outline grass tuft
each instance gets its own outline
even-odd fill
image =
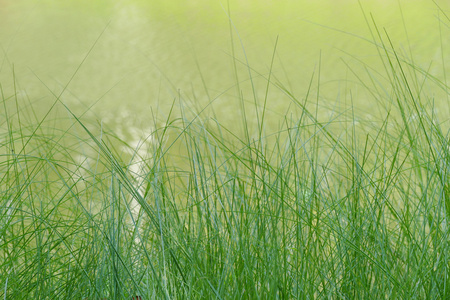
[[[320,95],[320,63],[303,98],[299,98],[273,76],[274,52],[262,101],[253,88],[252,96],[257,118],[255,122],[246,118],[246,104],[237,71],[238,60],[233,58],[236,81],[236,93],[241,105],[243,133],[229,128],[214,119],[202,118],[202,111],[192,116],[180,96],[177,116],[175,100],[166,121],[155,120],[152,132],[137,144],[131,144],[110,128],[90,123],[74,113],[61,100],[61,94],[55,95],[55,102],[42,119],[32,118],[33,104],[21,109],[17,96],[1,94],[2,104],[0,133],[0,299],[52,298],[63,299],[209,299],[314,299],[318,298],[361,299],[446,299],[450,297],[450,186],[449,121],[441,122],[436,111],[446,109],[435,104],[433,87],[448,95],[449,87],[397,51],[388,34],[367,17],[385,74],[373,72],[365,65],[370,80],[360,82],[385,114],[379,123],[361,120],[352,106],[324,121],[318,114]],[[269,89],[280,89],[298,109],[298,114],[286,114],[275,133],[265,133],[266,113]],[[56,128],[51,112],[59,105],[69,116]],[[255,71],[246,63],[250,79]]]

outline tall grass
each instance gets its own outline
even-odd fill
[[[191,117],[183,108],[180,115],[170,114],[164,122],[156,121],[146,141],[133,146],[109,129],[85,121],[67,108],[66,127],[54,127],[54,120],[33,119],[31,103],[26,117],[15,96],[2,95],[0,183],[0,296],[4,299],[130,299],[137,294],[144,299],[292,299],[413,299],[446,299],[450,297],[450,223],[449,142],[448,123],[439,121],[434,111],[448,108],[433,106],[433,91],[422,88],[428,85],[448,95],[449,87],[396,51],[387,34],[372,25],[374,42],[386,71],[380,76],[367,68],[370,81],[361,83],[379,103],[391,103],[380,123],[358,122],[351,108],[325,122],[318,120],[312,89],[320,90],[320,73],[313,74],[310,89],[299,99],[280,82],[267,75],[267,89],[277,88],[286,94],[299,111],[297,115],[286,115],[276,134],[264,133],[265,105],[254,104],[259,116],[256,132],[251,132],[248,119],[243,120],[244,135],[236,132],[211,119],[202,119],[201,114]]]

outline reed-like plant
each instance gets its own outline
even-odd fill
[[[313,73],[310,88],[300,99],[268,72],[265,99],[255,98],[256,122],[244,118],[241,132],[225,127],[212,118],[203,118],[202,111],[194,115],[186,110],[182,98],[174,102],[182,114],[170,113],[166,120],[154,120],[153,132],[133,145],[118,136],[114,130],[90,122],[75,114],[55,94],[55,106],[60,106],[67,112],[66,125],[55,127],[50,114],[34,121],[31,103],[25,110],[18,104],[17,95],[2,95],[0,144],[0,296],[4,299],[214,299],[448,299],[450,295],[450,201],[448,120],[439,120],[437,112],[447,110],[433,95],[450,95],[448,85],[421,68],[396,50],[388,35],[368,20],[385,72],[380,75],[365,65],[370,81],[361,81],[385,116],[379,121],[361,120],[351,106],[325,121],[319,120],[316,108],[320,93],[320,72]],[[278,89],[290,98],[298,113],[285,116],[276,132],[267,134],[264,127],[268,89]],[[237,95],[244,105],[244,96],[238,88]],[[256,71],[247,65],[250,75]]]

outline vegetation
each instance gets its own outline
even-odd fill
[[[202,119],[202,114],[188,116],[181,99],[173,102],[182,112],[178,115],[173,113],[164,121],[154,120],[154,131],[137,145],[130,145],[111,129],[85,121],[74,113],[55,95],[55,106],[65,107],[68,126],[56,126],[50,115],[39,118],[27,115],[17,102],[17,95],[2,95],[0,183],[0,295],[4,299],[130,299],[136,295],[146,299],[317,299],[448,299],[450,295],[450,164],[448,123],[439,121],[437,110],[449,109],[435,103],[434,95],[449,95],[449,87],[395,50],[387,34],[372,26],[375,46],[385,67],[385,74],[376,73],[366,66],[369,81],[360,82],[386,114],[381,123],[357,120],[351,108],[323,122],[317,116],[317,99],[312,99],[314,87],[320,95],[320,72],[312,73],[311,88],[299,99],[287,88],[267,74],[267,89],[277,88],[284,92],[298,109],[298,114],[286,115],[276,134],[265,134],[265,99],[254,102],[258,118],[253,131],[249,120],[243,119],[243,134],[231,130],[211,119]]]

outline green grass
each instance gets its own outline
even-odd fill
[[[450,236],[449,126],[434,111],[444,112],[449,107],[435,106],[434,94],[449,95],[449,87],[395,50],[387,34],[372,25],[374,42],[386,71],[381,74],[365,66],[369,80],[360,82],[386,114],[380,122],[362,121],[351,107],[326,121],[319,121],[320,71],[312,75],[310,89],[299,98],[268,72],[266,99],[254,99],[257,121],[243,119],[242,132],[234,131],[199,113],[191,116],[181,100],[173,102],[182,112],[178,115],[174,111],[164,120],[155,120],[153,132],[141,144],[131,146],[111,129],[91,123],[76,115],[55,94],[55,106],[66,110],[66,118],[55,120],[50,113],[43,118],[35,116],[32,102],[25,109],[19,105],[17,95],[2,95],[0,143],[0,299],[129,299],[136,294],[149,299],[448,299],[450,295]],[[265,103],[269,89],[280,89],[290,98],[298,113],[285,115],[276,133],[265,134]],[[238,75],[236,70],[236,87],[243,107],[248,104],[240,92]],[[248,66],[249,75],[256,72]]]

